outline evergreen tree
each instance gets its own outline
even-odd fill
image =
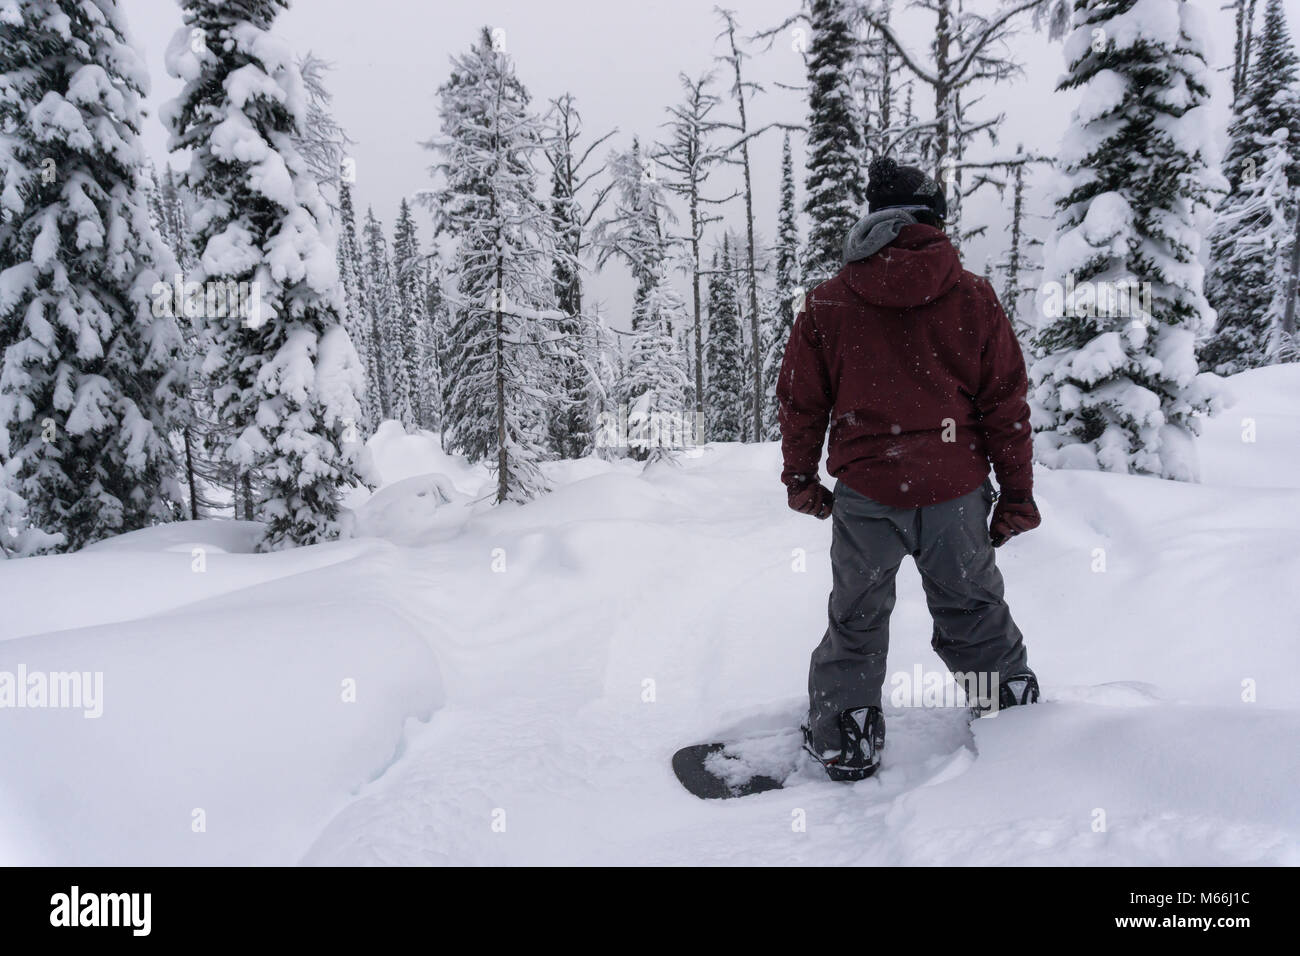
[[[208,339],[204,370],[221,378],[213,393],[218,418],[232,426],[233,438],[221,452],[240,472],[245,509],[266,523],[263,550],[316,543],[337,536],[344,527],[339,495],[356,481],[362,378],[358,357],[341,323],[339,280],[329,210],[296,145],[306,119],[302,82],[291,52],[268,31],[286,0],[182,0],[185,24],[167,49],[168,70],[185,83],[179,97],[165,109],[173,149],[191,152],[187,181],[199,202],[190,224],[197,260],[196,279],[209,287],[246,289],[237,309],[224,308],[204,316]]]
[[[553,143],[546,153],[552,171],[550,207],[554,231],[565,255],[556,257],[552,272],[556,307],[563,316],[558,331],[568,346],[558,360],[556,390],[557,402],[547,418],[548,443],[552,451],[561,458],[578,458],[592,451],[599,390],[593,371],[597,334],[593,319],[584,312],[581,258],[588,243],[588,227],[607,196],[609,187],[595,194],[588,207],[579,196],[603,167],[586,170],[594,151],[612,135],[612,131],[579,148],[583,125],[573,97],[567,94],[553,101],[551,117],[556,130]]]
[[[780,436],[775,389],[785,351],[793,325],[795,300],[799,286],[799,240],[793,164],[788,133],[783,143],[782,170],[775,255],[775,285],[770,298],[771,304],[764,311],[764,326],[762,337],[765,346],[764,367],[764,387],[766,396],[764,440],[778,440]]]
[[[1128,17],[1138,0],[1079,0],[1065,48],[1068,70],[1060,87],[1086,90],[1058,156],[1067,186],[1057,205],[1056,231],[1047,252],[1044,279],[1078,291],[1046,305],[1050,318],[1041,328],[1035,344],[1042,357],[1034,366],[1036,448],[1046,465],[1144,473],[1192,481],[1197,473],[1194,442],[1199,415],[1214,410],[1214,378],[1197,374],[1194,342],[1212,313],[1202,294],[1196,216],[1209,202],[1217,177],[1208,168],[1203,107],[1209,95],[1203,42],[1207,32],[1198,9],[1184,0],[1167,0],[1169,17]]]
[[[730,236],[725,235],[720,255],[715,254],[709,285],[708,334],[706,354],[707,376],[706,396],[707,434],[711,441],[742,441],[746,424],[747,368],[739,311],[736,281],[737,271],[731,248]]]
[[[337,261],[342,292],[344,325],[357,352],[363,373],[365,385],[361,398],[363,433],[369,437],[381,422],[382,407],[372,323],[370,316],[364,266],[358,237],[355,212],[350,183],[341,180],[337,187],[339,195]]]
[[[653,160],[643,159],[638,140],[634,139],[630,151],[611,155],[609,165],[615,202],[613,214],[599,224],[596,235],[601,265],[614,255],[624,259],[636,282],[631,316],[632,342],[618,375],[616,393],[619,403],[627,409],[632,455],[650,461],[670,457],[674,448],[699,441],[695,416],[685,421],[681,417],[691,392],[686,378],[690,364],[673,332],[685,323],[683,303],[672,286],[670,276],[673,241],[665,234],[665,225],[676,221],[665,201],[664,189]],[[683,433],[690,427],[689,439]]]
[[[403,409],[402,396],[409,395],[409,383],[403,364],[395,361],[396,347],[393,338],[395,327],[396,295],[392,274],[392,265],[382,224],[375,216],[372,208],[368,208],[362,236],[365,273],[363,287],[370,326],[370,359],[375,390],[378,394],[380,420],[402,419]]]
[[[807,144],[807,174],[804,210],[811,223],[805,254],[804,277],[809,288],[836,274],[842,265],[843,241],[865,207],[865,182],[860,174],[859,163],[863,147],[861,122],[857,113],[852,78],[856,41],[847,0],[808,0],[810,31],[807,65],[809,109]]]
[[[1219,314],[1214,335],[1202,346],[1199,358],[1203,369],[1226,375],[1269,364],[1278,353],[1287,351],[1282,329],[1289,286],[1288,267],[1295,238],[1293,228],[1295,210],[1288,176],[1292,161],[1285,127],[1278,129],[1274,138],[1258,137],[1262,170],[1243,180],[1231,202],[1221,207],[1211,236],[1212,248],[1218,254],[1207,282],[1207,293]]]
[[[1267,4],[1263,29],[1252,41],[1253,58],[1245,74],[1245,85],[1234,106],[1235,112],[1223,165],[1223,172],[1229,186],[1229,196],[1238,191],[1244,178],[1253,178],[1264,165],[1255,136],[1261,135],[1270,138],[1279,127],[1291,130],[1286,142],[1294,158],[1297,154],[1300,132],[1296,125],[1296,104],[1297,58],[1280,0],[1272,0]],[[1291,186],[1300,186],[1300,166],[1289,171]]]
[[[666,202],[665,190],[653,158],[643,156],[639,140],[634,137],[630,151],[611,154],[608,164],[612,180],[614,207],[613,213],[598,224],[595,235],[598,251],[598,265],[603,267],[611,257],[618,257],[626,263],[636,284],[632,314],[634,331],[639,317],[654,313],[641,306],[649,291],[660,283],[670,251],[670,244],[665,235],[665,226],[677,222]]]
[[[446,342],[450,365],[444,411],[447,447],[476,461],[489,459],[497,475],[497,502],[529,500],[547,487],[538,465],[545,455],[543,417],[550,404],[546,388],[554,379],[554,364],[567,345],[555,328],[564,316],[554,309],[552,270],[555,257],[567,254],[556,237],[549,212],[537,196],[534,160],[550,141],[544,123],[529,109],[530,98],[506,53],[495,49],[490,32],[485,27],[469,53],[453,58],[452,76],[440,89],[441,138],[434,145],[440,155],[436,170],[444,182],[437,196],[438,230],[455,238],[453,317]]]
[[[0,11],[0,202],[0,476],[0,548],[6,555],[79,548],[100,538],[175,518],[182,498],[177,461],[167,436],[178,426],[185,385],[177,325],[166,308],[155,309],[156,284],[170,295],[177,266],[151,221],[146,166],[140,140],[141,102],[149,87],[145,66],[130,43],[120,7],[109,0],[73,4],[42,0],[23,0]]]
[[[229,439],[229,429],[216,418],[212,397],[213,379],[203,373],[202,362],[207,353],[205,328],[200,316],[188,314],[187,308],[173,309],[183,342],[182,353],[188,384],[186,399],[182,404],[178,435],[180,448],[183,480],[187,493],[190,519],[196,520],[223,512],[234,498],[238,474],[220,455],[219,450]],[[193,202],[189,191],[168,167],[162,179],[156,177],[151,216],[161,237],[179,266],[178,278],[185,279],[194,268],[194,252],[188,228]]]
[[[1199,357],[1203,369],[1229,374],[1266,364],[1286,348],[1284,331],[1296,222],[1295,188],[1300,185],[1300,88],[1297,84],[1297,59],[1288,30],[1281,0],[1269,0],[1244,87],[1234,103],[1237,114],[1232,123],[1224,171],[1230,187],[1219,205],[1211,236],[1211,269],[1206,284],[1206,295],[1218,316],[1215,333],[1202,347]]]
[[[411,429],[431,426],[431,406],[429,402],[427,385],[421,381],[423,356],[427,331],[426,297],[423,285],[424,271],[415,224],[405,197],[400,204],[393,246],[393,277],[395,298],[393,339],[394,343],[394,361],[400,365],[405,386],[405,396],[399,403],[405,410],[404,425]]]
[[[332,66],[308,50],[297,62],[306,99],[305,120],[295,136],[295,145],[334,213],[341,213],[341,192],[353,177],[351,169],[345,166],[347,149],[353,142],[333,115],[332,108],[333,98],[324,81]]]
[[[660,258],[656,277],[636,303],[633,321],[635,331],[618,390],[620,401],[628,410],[629,443],[633,456],[650,464],[672,458],[675,451],[694,442],[691,423],[684,413],[689,382],[684,354],[672,328],[686,326],[685,305],[670,283],[666,258]]]
[[[427,259],[424,284],[425,294],[425,311],[427,326],[420,379],[421,387],[426,394],[430,418],[428,427],[441,430],[443,421],[443,383],[445,371],[445,342],[448,318],[446,301],[442,287],[442,267],[434,254]]]
[[[183,271],[187,271],[192,263],[192,255],[187,228],[189,213],[187,192],[168,165],[160,178],[155,171],[153,175],[153,188],[151,200],[151,210],[155,225],[161,238]]]

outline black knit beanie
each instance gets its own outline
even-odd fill
[[[877,157],[869,164],[867,192],[868,212],[873,213],[881,209],[899,206],[922,206],[928,208],[941,225],[946,217],[946,201],[940,185],[919,168],[899,165],[894,159],[887,157]]]

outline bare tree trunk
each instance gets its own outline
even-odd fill
[[[1246,7],[1244,29],[1241,39],[1240,79],[1238,87],[1235,91],[1239,94],[1244,91],[1249,69],[1253,38],[1253,29],[1255,14],[1256,0],[1242,0]]]
[[[1024,164],[1016,165],[1014,172],[1013,201],[1010,248],[1008,257],[1006,290],[1003,295],[1004,304],[1014,326],[1018,328],[1017,321],[1021,257],[1022,230],[1024,187]]]
[[[700,285],[700,270],[698,193],[692,188],[689,207],[690,215],[692,262],[692,284],[694,319],[694,370],[695,398],[694,407],[696,426],[703,422],[704,394],[703,369],[702,320],[702,305]],[[702,442],[704,437],[697,431],[694,440]]]
[[[383,379],[385,370],[380,366],[380,361],[383,354],[383,337],[378,315],[372,312],[371,317],[371,334],[373,342],[372,350],[376,375],[375,385],[379,395],[381,420],[385,420],[391,417],[391,405],[389,391]]]
[[[199,520],[200,516],[198,504],[198,495],[196,478],[193,461],[191,431],[188,425],[183,430],[183,437],[187,483],[190,497],[190,514],[191,520]]]
[[[736,44],[734,24],[728,19],[728,31],[735,77],[735,93],[738,107],[746,216],[747,254],[747,274],[752,354],[752,384],[753,388],[752,407],[752,440],[758,441],[762,435],[763,410],[762,364],[763,351],[761,342],[756,279],[753,198],[751,170],[748,147],[748,134],[746,114],[746,104],[739,49]]]
[[[496,362],[495,373],[496,417],[498,444],[498,483],[497,502],[502,503],[507,500],[508,484],[508,462],[505,405],[504,346],[504,331],[502,309],[503,293],[503,259],[498,255],[496,269],[496,279],[494,300],[495,320],[495,342]]]
[[[949,155],[952,148],[953,122],[955,118],[953,99],[954,91],[945,79],[948,75],[952,40],[952,19],[951,0],[943,0],[936,8],[937,19],[935,40],[933,45],[936,82],[934,86],[935,114],[935,178],[943,187],[946,193],[957,193],[945,196],[948,211],[947,230],[954,247],[958,245],[960,237],[960,191],[950,188],[956,181],[956,169],[949,174]]]

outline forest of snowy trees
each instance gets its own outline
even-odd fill
[[[276,32],[289,0],[180,0],[183,22],[164,58],[182,92],[148,121],[141,106],[151,80],[132,42],[126,0],[0,0],[0,546],[7,557],[58,552],[162,521],[228,516],[262,523],[264,551],[310,544],[349,533],[343,493],[368,481],[365,443],[385,421],[436,434],[445,450],[493,470],[496,502],[526,502],[546,492],[543,462],[592,455],[659,462],[701,442],[778,439],[774,391],[787,336],[807,291],[839,270],[845,234],[865,209],[866,165],[882,154],[928,170],[947,190],[949,234],[959,249],[987,234],[968,201],[996,191],[1013,219],[990,272],[1029,363],[1037,455],[1042,464],[1196,480],[1197,421],[1221,407],[1221,376],[1300,357],[1296,312],[1300,242],[1300,66],[1281,0],[1229,0],[1235,26],[1226,153],[1216,145],[1206,0],[1007,0],[972,11],[959,0],[916,0],[907,7],[932,27],[920,38],[898,34],[892,0],[794,0],[784,23],[749,23],[719,8],[715,61],[682,65],[678,97],[650,130],[588,130],[574,94],[540,102],[489,25],[443,65],[424,145],[430,178],[409,184],[395,220],[385,224],[360,197],[348,134],[333,115],[329,64]],[[998,92],[1020,71],[1011,35],[1061,42],[1061,89],[1078,95],[1065,140],[1005,146]],[[802,39],[804,115],[756,124],[753,63],[794,32]],[[780,156],[779,207],[758,208],[752,175],[757,151]],[[631,274],[630,301],[599,304],[588,287],[604,268]],[[150,161],[141,141],[145,121],[164,123],[174,161]],[[1030,228],[1031,208],[1051,210],[1045,229]]]

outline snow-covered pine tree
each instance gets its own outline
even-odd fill
[[[365,386],[361,396],[363,438],[371,435],[381,422],[382,404],[365,272],[358,236],[355,211],[351,187],[345,179],[338,183],[337,244],[336,256],[343,297],[342,305],[344,324],[362,367]]]
[[[552,101],[550,120],[554,127],[554,141],[545,153],[551,168],[550,210],[555,234],[566,254],[556,258],[552,270],[556,307],[563,316],[558,330],[570,347],[558,358],[556,407],[547,415],[548,445],[561,458],[579,458],[592,451],[600,388],[595,380],[593,363],[597,335],[592,318],[584,312],[581,258],[589,242],[588,229],[612,187],[604,186],[586,205],[580,195],[604,167],[587,168],[595,151],[613,135],[611,131],[581,147],[582,121],[573,96],[568,93]]]
[[[423,286],[424,270],[415,223],[407,200],[403,198],[400,203],[393,244],[393,272],[396,358],[403,368],[406,387],[406,414],[410,417],[402,419],[404,425],[411,429],[432,427],[433,408],[428,383],[421,381],[422,357],[426,347],[427,328],[426,297]]]
[[[212,382],[202,372],[202,363],[207,350],[203,323],[187,313],[188,309],[172,307],[183,342],[181,356],[185,364],[188,383],[186,398],[181,404],[181,419],[176,437],[179,441],[183,484],[186,490],[189,518],[195,520],[223,512],[233,500],[238,475],[218,453],[230,430],[216,420],[211,396]],[[151,215],[161,237],[179,266],[179,275],[183,280],[194,267],[194,249],[187,229],[193,202],[188,190],[168,166],[163,177],[155,177]]]
[[[160,177],[155,170],[153,174],[153,194],[152,211],[155,224],[160,236],[183,271],[187,270],[192,261],[192,250],[187,230],[189,213],[186,193],[169,164]]]
[[[295,144],[310,172],[320,188],[333,213],[338,214],[341,210],[341,190],[354,178],[353,171],[347,164],[347,149],[353,142],[332,112],[333,97],[326,84],[326,77],[333,66],[309,50],[297,60],[306,98],[305,120],[295,137]]]
[[[402,419],[404,397],[409,396],[409,380],[403,364],[395,361],[397,347],[393,340],[395,328],[396,294],[392,273],[392,265],[382,224],[374,214],[373,208],[368,208],[362,232],[363,289],[370,326],[370,353],[372,381],[378,394],[380,420]]]
[[[765,347],[764,366],[764,384],[766,399],[764,440],[778,440],[780,436],[775,389],[785,351],[793,325],[794,303],[799,287],[799,237],[792,156],[788,132],[783,143],[782,168],[775,254],[775,286],[772,291],[771,306],[764,310],[764,328],[761,336]]]
[[[599,266],[616,256],[626,261],[636,283],[631,318],[633,340],[620,369],[615,392],[619,403],[627,409],[630,429],[639,428],[643,437],[632,444],[632,455],[643,459],[668,457],[677,439],[671,436],[663,443],[665,422],[673,433],[688,426],[692,433],[687,440],[693,444],[702,440],[694,414],[684,422],[675,420],[686,406],[689,387],[677,377],[688,375],[689,364],[672,332],[682,324],[682,304],[669,279],[675,244],[664,228],[677,220],[666,202],[665,190],[653,159],[643,157],[637,138],[627,152],[610,154],[609,165],[615,203],[611,215],[600,222],[596,230]]]
[[[1289,33],[1281,0],[1269,0],[1242,91],[1236,100],[1224,170],[1230,188],[1219,204],[1210,237],[1211,265],[1205,292],[1218,317],[1214,333],[1200,348],[1201,368],[1226,375],[1267,364],[1280,353],[1295,350],[1283,329],[1292,270],[1290,266],[1296,228],[1296,189],[1300,184],[1300,86],[1297,82],[1298,61]]]
[[[598,223],[594,236],[598,254],[596,263],[602,268],[613,256],[622,259],[628,267],[636,284],[632,316],[634,332],[640,316],[652,313],[639,306],[664,273],[663,265],[670,255],[670,245],[665,235],[665,228],[677,221],[666,201],[665,190],[653,158],[643,154],[638,138],[634,137],[629,151],[611,153],[608,162],[614,200],[613,212]]]
[[[741,274],[733,257],[730,234],[724,234],[721,250],[715,253],[709,280],[708,315],[708,331],[706,347],[706,396],[707,434],[710,441],[742,441],[746,424],[747,363],[739,312],[737,277]]]
[[[6,555],[77,549],[96,539],[178,517],[182,493],[169,434],[178,428],[185,387],[179,331],[169,312],[153,308],[156,282],[170,290],[177,266],[151,221],[146,163],[140,141],[141,102],[148,89],[147,70],[129,40],[120,5],[106,0],[70,4],[46,0],[26,0],[0,7],[0,205],[0,437],[0,547]]]
[[[1213,263],[1207,286],[1207,296],[1217,308],[1218,320],[1213,336],[1200,348],[1201,368],[1226,375],[1270,364],[1274,356],[1287,351],[1282,325],[1285,314],[1294,231],[1294,204],[1288,178],[1292,162],[1287,129],[1280,128],[1272,139],[1260,136],[1257,141],[1262,168],[1243,181],[1232,196],[1233,202],[1220,208],[1211,239],[1219,256]]]
[[[489,459],[497,475],[497,502],[526,502],[547,488],[538,464],[545,457],[543,416],[551,401],[546,389],[554,380],[554,364],[568,344],[556,329],[563,316],[554,309],[552,270],[555,258],[567,254],[556,236],[550,213],[537,195],[535,161],[550,143],[550,131],[530,107],[530,98],[506,52],[495,49],[491,32],[485,27],[468,53],[452,58],[452,74],[440,89],[441,137],[429,145],[440,153],[435,170],[442,180],[437,196],[438,231],[455,239],[453,316],[446,345],[451,365],[444,414],[448,448],[476,460]]]
[[[1207,31],[1200,10],[1184,0],[1079,0],[1065,51],[1068,69],[1060,88],[1082,89],[1083,95],[1058,154],[1066,188],[1057,202],[1056,229],[1047,249],[1043,279],[1057,290],[1075,288],[1074,294],[1045,298],[1046,318],[1034,343],[1042,357],[1033,366],[1035,445],[1045,465],[1152,474],[1186,481],[1197,478],[1194,438],[1199,415],[1215,410],[1216,378],[1198,373],[1194,343],[1213,315],[1202,293],[1198,221],[1220,179],[1209,167],[1208,74],[1204,51]]]
[[[604,422],[617,421],[619,412],[618,386],[623,376],[623,361],[619,337],[608,325],[603,314],[595,309],[590,315],[589,332],[591,343],[587,356],[592,375],[592,419],[598,423],[593,439],[595,453],[603,458],[611,459],[621,456],[623,449],[622,445],[611,437],[602,426]]]
[[[362,378],[358,357],[341,323],[339,280],[329,210],[295,143],[307,115],[303,85],[290,49],[268,31],[286,0],[182,0],[184,23],[167,49],[168,72],[184,81],[181,93],[164,110],[173,150],[191,153],[187,181],[199,201],[190,224],[198,262],[193,278],[211,288],[238,289],[238,309],[224,307],[203,317],[209,340],[204,370],[220,380],[213,393],[218,419],[230,423],[234,435],[222,454],[241,470],[242,495],[265,525],[262,550],[318,543],[342,531],[341,491],[356,482]]]
[[[633,319],[634,330],[631,346],[618,388],[619,401],[626,406],[631,455],[649,464],[672,459],[676,451],[695,442],[691,418],[685,415],[687,390],[689,386],[685,357],[672,328],[686,325],[687,319],[684,303],[671,284],[666,257],[659,257],[654,279],[636,303]]]
[[[857,45],[849,0],[808,0],[809,37],[807,61],[808,95],[807,172],[804,211],[811,220],[803,268],[804,282],[809,288],[837,274],[841,266],[844,238],[865,208],[865,184],[859,166],[862,150],[862,123],[857,111],[852,72]]]
[[[443,416],[442,396],[445,359],[445,339],[448,319],[446,302],[442,288],[443,268],[435,252],[426,259],[424,280],[426,329],[420,379],[420,386],[427,394],[428,407],[431,420],[427,427],[441,431]]]

